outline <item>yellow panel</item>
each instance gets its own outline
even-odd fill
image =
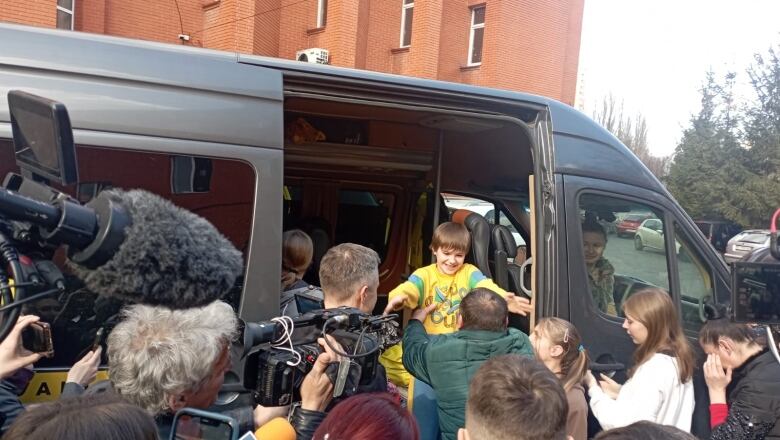
[[[60,396],[67,377],[67,370],[61,371],[37,371],[20,397],[21,402],[25,404],[38,403],[57,400]],[[107,370],[99,370],[93,383],[109,379]]]

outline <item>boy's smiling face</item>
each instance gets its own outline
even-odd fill
[[[465,252],[463,251],[450,248],[446,249],[442,247],[438,247],[434,252],[437,268],[441,273],[448,275],[454,275],[463,266],[465,257]]]

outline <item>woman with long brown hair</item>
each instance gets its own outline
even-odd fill
[[[310,237],[304,232],[298,229],[294,229],[283,232],[282,266],[281,279],[282,292],[297,289],[308,286],[302,279],[313,259],[313,243]]]
[[[588,406],[581,383],[588,370],[589,359],[584,347],[579,333],[574,325],[562,319],[553,317],[541,319],[534,329],[530,336],[534,351],[538,359],[561,380],[567,398],[569,409],[566,426],[566,433],[575,440],[587,440],[587,424]]]
[[[631,295],[621,306],[626,317],[623,326],[637,347],[634,353],[634,365],[629,371],[627,382],[622,386],[603,375],[600,384],[590,372],[586,373],[585,381],[591,400],[591,409],[603,428],[608,429],[625,426],[640,420],[645,420],[666,425],[672,425],[685,431],[690,431],[695,400],[692,379],[695,361],[693,351],[685,336],[675,307],[668,293],[662,289],[650,288]]]

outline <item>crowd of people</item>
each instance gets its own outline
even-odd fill
[[[440,439],[447,440],[582,440],[588,438],[588,413],[592,413],[603,429],[595,439],[689,439],[695,403],[692,377],[697,366],[703,369],[709,393],[712,440],[780,438],[780,366],[769,352],[760,328],[719,319],[705,323],[698,340],[708,359],[699,366],[668,291],[652,288],[636,292],[617,305],[608,292],[614,270],[602,256],[607,234],[595,228],[584,227],[585,255],[598,308],[625,316],[623,327],[636,346],[632,365],[623,384],[590,371],[587,344],[574,324],[558,318],[541,318],[529,334],[508,326],[510,312],[526,315],[533,310],[529,299],[504,290],[465,260],[471,242],[465,226],[448,222],[435,228],[431,247],[436,263],[419,269],[389,293],[386,314],[410,308],[411,313],[394,366],[383,360],[371,382],[362,384],[352,396],[334,396],[334,384],[327,373],[331,365],[344,362],[340,343],[327,334],[320,339],[321,352],[300,385],[301,403],[283,407],[236,410],[230,413],[244,430],[258,429],[280,416],[289,420],[298,440]],[[6,429],[4,438],[169,439],[175,413],[182,408],[208,409],[215,403],[231,364],[239,330],[237,315],[229,304],[218,300],[206,306],[177,310],[138,304],[126,306],[107,340],[109,381],[91,385],[102,353],[92,350],[73,367],[62,399],[24,410],[14,392],[0,390],[0,408]],[[317,290],[302,281],[313,257],[313,241],[301,230],[284,233],[281,295],[304,290],[320,297],[324,308],[350,307],[370,315],[377,305],[380,258],[374,250],[349,242],[329,248],[319,262]],[[41,356],[24,351],[19,340],[22,330],[40,318],[24,314],[0,347],[0,376],[4,385],[29,380],[31,367]],[[411,380],[408,384],[392,374],[389,381],[386,368],[407,373]],[[289,302],[283,301],[282,315],[290,313]]]

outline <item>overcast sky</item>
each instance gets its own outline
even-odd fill
[[[657,155],[671,155],[691,117],[700,107],[700,87],[709,68],[720,76],[729,70],[737,73],[737,94],[749,99],[751,90],[747,85],[746,67],[750,65],[756,52],[765,53],[769,47],[780,43],[780,0],[585,0],[580,60],[581,90],[585,112],[589,114],[608,92],[624,101],[629,114],[639,111],[647,118],[650,150]]]

